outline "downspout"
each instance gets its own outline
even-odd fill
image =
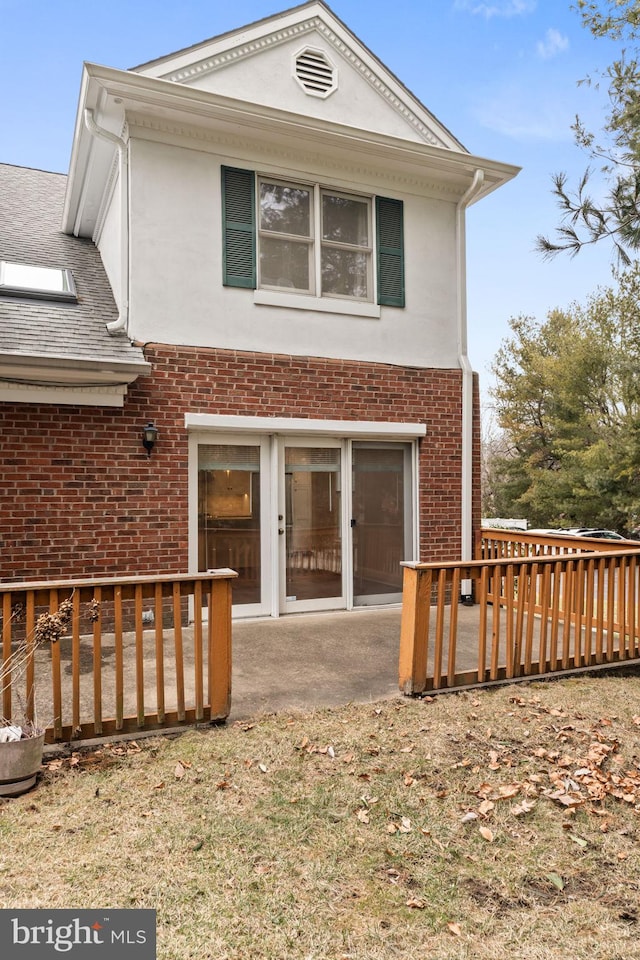
[[[121,331],[128,332],[129,318],[129,288],[130,284],[129,269],[129,182],[128,145],[123,139],[96,124],[92,110],[84,109],[84,123],[90,133],[95,137],[114,145],[118,151],[119,182],[120,194],[121,222],[121,269],[120,310],[118,319],[106,324],[107,331],[112,335]]]
[[[459,363],[462,374],[462,401],[461,510],[461,561],[473,560],[473,371],[468,357],[467,326],[466,255],[466,209],[482,187],[484,180],[484,170],[476,169],[471,184],[456,206],[457,266],[457,310]],[[464,602],[470,602],[472,595],[472,585],[470,580],[463,580],[461,584],[461,594]]]

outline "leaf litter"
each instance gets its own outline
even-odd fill
[[[181,738],[102,747],[48,760],[43,783],[30,801],[40,812],[28,821],[32,844],[52,830],[65,834],[65,858],[70,865],[88,854],[75,848],[84,831],[97,832],[96,854],[112,873],[120,904],[156,907],[169,928],[198,877],[180,867],[183,895],[169,877],[162,855],[180,846],[209,871],[202,907],[221,942],[219,957],[340,956],[339,929],[348,929],[353,954],[375,959],[393,955],[389,930],[402,940],[402,956],[447,955],[442,936],[472,944],[474,959],[508,954],[516,932],[532,922],[546,953],[528,953],[529,942],[518,943],[518,957],[565,957],[561,942],[571,942],[572,959],[611,957],[585,932],[595,911],[609,947],[627,960],[637,955],[633,933],[640,887],[634,866],[638,842],[640,726],[637,709],[640,681],[586,680],[525,685],[515,697],[512,689],[343,708],[314,714],[267,718]],[[66,906],[74,888],[57,864],[48,880],[30,891],[28,844],[25,836],[23,866],[11,870],[10,904]],[[149,860],[119,865],[120,847],[134,844],[137,835],[158,852],[155,882],[148,882]],[[159,936],[159,959],[181,960],[203,953],[177,943],[164,944]],[[300,929],[298,947],[287,946],[268,919],[277,908],[284,927]],[[110,792],[108,835],[91,810]],[[258,937],[241,900],[241,890],[251,890],[252,915],[261,932]],[[99,901],[101,887],[91,888],[91,859],[86,870],[87,902]],[[192,898],[194,943],[205,915]],[[408,915],[422,932],[415,938],[406,926]],[[290,906],[295,904],[314,906],[304,917]],[[11,827],[18,849],[21,821]],[[56,785],[52,801],[38,795]],[[528,914],[543,903],[548,915]],[[616,703],[616,714],[606,715],[608,703]],[[109,836],[120,838],[110,849]]]

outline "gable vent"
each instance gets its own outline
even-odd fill
[[[307,94],[320,97],[328,97],[337,87],[337,70],[328,58],[322,51],[306,48],[295,57],[295,78]]]

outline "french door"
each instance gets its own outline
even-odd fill
[[[281,608],[286,612],[342,608],[346,606],[344,574],[344,515],[342,499],[343,480],[344,440],[312,441],[292,438],[280,442],[279,456],[280,474],[280,498],[278,535],[280,543],[280,592]]]
[[[199,570],[230,567],[238,573],[233,588],[234,616],[258,616],[318,610],[343,609],[358,605],[395,602],[401,599],[402,561],[415,558],[414,468],[412,443],[295,436],[219,435],[197,439],[195,450],[197,462],[197,561]]]

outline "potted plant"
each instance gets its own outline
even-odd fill
[[[12,797],[24,793],[34,785],[41,766],[45,733],[38,723],[37,719],[4,717],[0,716],[0,797]],[[54,613],[42,613],[38,618],[32,633],[16,641],[15,648],[7,659],[0,661],[0,694],[25,674],[36,650],[47,643],[56,643],[66,632],[72,617],[73,606],[71,599],[65,599]],[[21,611],[16,611],[11,619],[19,619]]]

